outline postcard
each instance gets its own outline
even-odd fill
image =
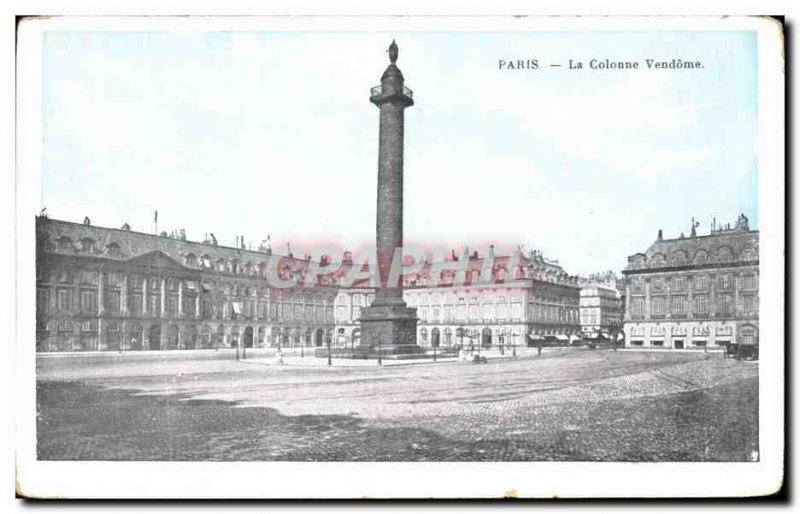
[[[18,25],[17,88],[16,294],[17,494],[37,498],[402,498],[741,497],[773,494],[782,488],[784,451],[784,238],[784,65],[782,21],[771,17],[167,17],[23,17]]]

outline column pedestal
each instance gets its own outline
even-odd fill
[[[416,343],[416,332],[418,319],[416,313],[416,309],[401,305],[373,305],[362,310],[360,319],[361,329],[361,342],[354,350],[354,357],[359,358],[376,358],[379,354],[383,357],[406,355],[423,354],[424,350]]]

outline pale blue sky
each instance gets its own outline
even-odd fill
[[[405,198],[405,240],[428,245],[524,244],[558,260],[572,274],[623,268],[628,255],[646,249],[662,227],[666,238],[689,232],[692,215],[701,221],[700,233],[707,233],[712,217],[731,222],[743,211],[758,228],[756,148],[756,61],[754,32],[640,32],[434,33],[406,32],[248,32],[47,32],[44,41],[42,204],[53,218],[81,221],[88,214],[95,224],[116,227],[128,221],[135,230],[152,231],[153,210],[159,210],[159,229],[184,228],[193,241],[212,231],[224,245],[242,233],[255,246],[270,233],[277,250],[290,241],[297,250],[322,242],[356,250],[374,240],[378,113],[367,97],[388,63],[385,49],[394,37],[400,46],[399,64],[417,103],[406,111]],[[705,63],[702,70],[568,71],[567,60],[606,59],[680,58]],[[535,59],[540,61],[541,70],[499,71],[498,59]]]

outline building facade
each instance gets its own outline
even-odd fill
[[[37,351],[122,351],[278,347],[356,347],[360,344],[362,310],[374,302],[375,289],[359,282],[348,284],[344,278],[353,268],[349,251],[329,275],[317,275],[307,287],[310,257],[278,256],[265,247],[256,250],[218,245],[213,235],[202,242],[188,241],[183,235],[151,234],[92,225],[88,219],[81,224],[40,217],[36,220],[37,241],[36,320]],[[544,342],[565,343],[580,333],[578,281],[538,253],[483,257],[466,251],[456,258],[455,253],[440,272],[435,263],[428,263],[418,272],[403,276],[403,299],[418,312],[417,342],[421,347],[502,347],[534,345]],[[275,280],[301,283],[291,287],[275,287]],[[463,264],[463,281],[452,268]],[[434,272],[439,278],[432,286]]]
[[[422,270],[403,277],[404,284],[403,297],[409,307],[416,308],[418,317],[417,344],[424,348],[491,348],[500,349],[545,343],[566,344],[580,332],[578,311],[579,299],[579,288],[576,277],[569,276],[557,265],[546,261],[538,254],[532,253],[527,256],[491,256],[490,261],[474,252],[463,251],[460,256],[452,255],[445,270],[438,271],[435,263],[426,263]],[[360,334],[359,312],[369,301],[372,289],[355,287],[340,290],[336,300],[336,332],[339,346],[356,345]],[[464,264],[462,278],[453,269],[460,262]],[[432,276],[435,272],[440,276],[434,285]],[[490,270],[490,279],[481,279]]]
[[[625,343],[627,347],[687,349],[722,348],[734,345],[758,349],[759,270],[759,232],[750,230],[747,218],[741,214],[734,227],[713,228],[709,235],[697,236],[692,228],[692,236],[673,239],[663,239],[660,231],[657,240],[644,252],[630,256],[624,274],[626,278]]]
[[[624,316],[622,296],[616,285],[616,281],[610,282],[601,282],[591,281],[583,286],[580,291],[580,317],[581,333],[584,338],[596,338],[600,337],[608,339],[616,338],[618,331],[622,329]]]
[[[80,224],[39,217],[36,222],[37,240],[37,331],[37,351],[111,351],[201,349],[232,347],[297,346],[321,346],[332,340],[334,325],[333,307],[338,288],[332,285],[314,283],[314,287],[274,288],[265,279],[270,271],[287,280],[303,276],[308,270],[308,260],[273,255],[266,247],[258,251],[217,245],[213,235],[203,243],[188,241],[184,237],[135,233],[126,225],[121,229],[95,227],[88,220]]]

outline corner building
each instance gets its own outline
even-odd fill
[[[643,253],[638,253],[628,257],[628,265],[623,272],[626,278],[625,345],[632,348],[719,349],[732,344],[756,353],[758,349],[759,265],[759,232],[749,229],[748,220],[741,214],[734,227],[713,228],[709,235],[662,239],[660,230],[657,240]]]

